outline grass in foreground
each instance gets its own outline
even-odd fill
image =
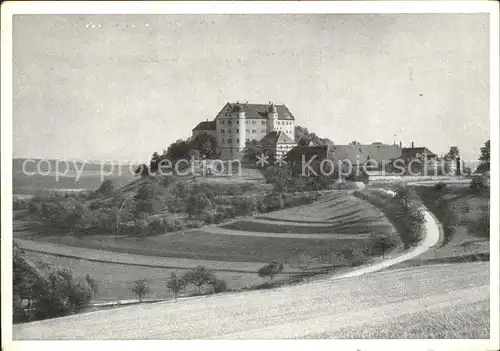
[[[379,325],[375,327],[368,324],[353,328],[345,328],[333,333],[320,334],[308,336],[309,339],[323,339],[327,338],[338,339],[488,339],[490,336],[490,314],[489,301],[475,303],[469,305],[458,311],[454,308],[450,308],[444,309],[438,312],[430,312],[420,313],[409,316],[399,317],[396,321]]]

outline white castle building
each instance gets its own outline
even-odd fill
[[[237,103],[230,103],[228,102],[217,115],[213,121],[200,122],[192,131],[194,136],[205,133],[213,135],[216,137],[218,147],[221,152],[221,159],[233,159],[240,158],[247,142],[254,140],[260,141],[264,143],[280,157],[296,145],[294,141],[295,135],[295,118],[285,105],[275,105],[271,102],[267,105],[261,104]]]

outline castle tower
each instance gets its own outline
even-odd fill
[[[271,102],[270,102],[267,114],[268,122],[268,132],[270,132],[274,131],[278,129],[278,115],[276,106]]]
[[[246,119],[244,110],[242,106],[237,102],[233,107],[231,115],[232,126],[231,129],[231,145],[232,155],[233,159],[238,159],[241,155],[241,151],[243,151],[245,147],[246,137]]]

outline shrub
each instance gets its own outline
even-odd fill
[[[139,301],[142,302],[142,300],[146,295],[150,293],[150,288],[148,283],[147,280],[143,279],[139,279],[134,282],[134,285],[132,289],[131,289],[133,293],[134,293],[139,296]]]
[[[443,191],[446,187],[446,184],[442,182],[440,182],[434,185],[434,189],[435,191],[439,192]]]
[[[24,251],[14,243],[13,252],[13,317],[15,323],[63,316],[81,311],[88,305],[97,290],[97,283],[88,275],[84,278],[76,276],[71,270],[64,268],[54,268],[42,262],[39,268],[25,258]]]
[[[167,231],[165,223],[162,219],[156,219],[154,220],[149,222],[144,229],[143,235],[147,236],[163,234]]]
[[[215,293],[220,293],[225,292],[228,290],[226,281],[220,279],[216,279],[214,283],[213,284],[213,288]]]
[[[214,199],[214,203],[217,205],[223,205],[227,206],[232,204],[232,200],[230,197],[226,196],[219,196]]]
[[[384,211],[389,220],[391,220],[395,226],[405,247],[408,248],[416,244],[422,239],[425,217],[420,205],[420,200],[414,189],[404,186],[397,186],[395,189],[395,197],[386,197],[378,193],[370,192],[355,192],[356,196],[367,201],[380,208]]]
[[[97,191],[103,196],[109,196],[114,192],[115,188],[115,187],[112,181],[108,179],[109,180],[104,180],[101,185],[98,189]]]
[[[190,228],[201,228],[203,226],[204,220],[190,220],[192,221],[187,221],[187,227]]]
[[[215,224],[215,214],[211,211],[209,210],[205,210],[201,213],[200,218],[207,224]]]
[[[490,236],[490,206],[488,205],[482,208],[483,212],[482,210],[480,217],[475,221],[469,221],[468,224],[468,228],[477,235],[481,237],[485,237],[489,238]]]
[[[258,276],[262,278],[266,277],[270,277],[271,280],[273,280],[275,275],[282,272],[284,268],[283,263],[276,261],[274,261],[260,268],[257,272]]]
[[[159,193],[159,189],[158,185],[152,182],[146,182],[140,186],[139,187],[137,191],[136,198],[136,199],[141,200],[151,200],[156,197]]]
[[[25,201],[14,197],[13,200],[13,210],[22,210],[28,208],[28,204]]]
[[[216,280],[215,274],[209,269],[204,266],[198,266],[190,270],[185,273],[182,278],[186,285],[192,284],[198,287],[200,295],[202,293],[202,289],[204,285],[209,285],[213,284]]]
[[[478,175],[473,178],[470,184],[470,189],[477,192],[489,191],[490,187],[490,183],[488,177],[484,175]]]
[[[202,194],[197,194],[193,195],[190,195],[187,201],[186,213],[190,215],[197,215],[201,214],[204,210],[210,209],[212,208],[212,204],[210,200],[206,195]]]
[[[175,181],[176,177],[172,175],[165,175],[161,181],[161,185],[164,187],[166,187],[171,184]]]

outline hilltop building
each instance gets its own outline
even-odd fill
[[[274,150],[276,156],[280,157],[297,144],[294,142],[295,134],[295,118],[285,105],[275,105],[271,102],[267,105],[263,104],[233,103],[228,102],[221,110],[213,121],[207,121],[199,123],[192,131],[194,136],[204,133],[210,134],[216,137],[218,147],[221,152],[221,159],[234,159],[241,158],[246,142],[253,140],[262,141],[270,150]]]

